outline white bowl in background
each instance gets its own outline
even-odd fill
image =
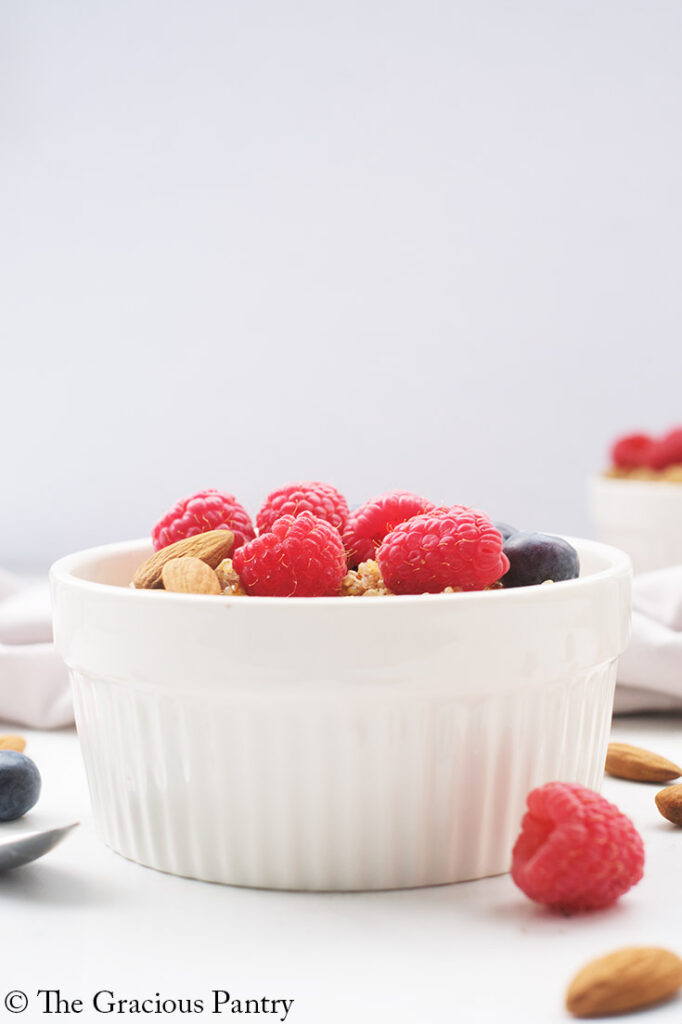
[[[591,481],[590,503],[592,520],[597,539],[624,550],[631,558],[636,574],[682,564],[682,483],[598,476]]]
[[[581,579],[529,588],[448,595],[300,599],[197,596],[127,588],[136,567],[152,552],[146,540],[97,548],[61,559],[51,569],[57,646],[70,669],[78,727],[97,825],[107,845],[130,859],[166,872],[217,882],[284,889],[353,890],[422,886],[476,878],[506,871],[529,789],[550,780],[574,780],[598,789],[603,773],[618,658],[628,639],[631,568],[626,554],[594,542],[580,540]]]

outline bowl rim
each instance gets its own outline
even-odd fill
[[[150,548],[150,538],[119,542],[87,548],[60,558],[50,567],[49,576],[52,589],[57,583],[95,594],[106,595],[129,601],[160,601],[164,604],[183,602],[208,602],[215,607],[219,599],[222,604],[237,604],[241,607],[294,607],[299,608],[322,607],[377,607],[434,603],[441,604],[457,598],[457,603],[465,602],[469,604],[477,602],[535,600],[541,592],[544,599],[556,600],[613,578],[632,575],[631,558],[621,549],[597,541],[560,534],[551,534],[570,542],[578,551],[579,557],[590,552],[608,559],[610,564],[598,571],[575,579],[515,588],[465,592],[411,595],[377,595],[366,601],[350,600],[345,596],[300,598],[252,596],[245,600],[243,596],[227,595],[206,595],[171,593],[154,589],[140,589],[84,579],[73,573],[83,564],[119,554],[132,554],[138,550],[142,553]]]

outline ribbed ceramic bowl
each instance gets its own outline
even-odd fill
[[[349,890],[421,886],[475,878],[506,871],[529,789],[548,780],[576,780],[594,788],[601,784],[618,658],[628,638],[631,570],[625,554],[594,542],[574,541],[582,558],[582,579],[510,591],[412,597],[286,599],[213,597],[130,590],[126,585],[150,549],[146,541],[93,549],[63,559],[52,568],[56,643],[70,670],[78,726],[97,825],[106,843],[127,858],[164,871],[223,883],[288,889]]]
[[[627,552],[631,558],[635,572],[640,573],[682,564],[682,483],[625,479],[600,476],[592,479],[590,496],[591,512],[596,535],[599,540],[616,546]]]

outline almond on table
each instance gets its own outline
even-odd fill
[[[628,947],[599,958],[586,965],[574,978],[568,989],[566,997],[566,1009],[576,1017],[592,1017],[622,1014],[659,1003],[674,996],[682,986],[682,960],[673,952],[659,947]]]
[[[682,774],[682,769],[674,763],[663,757],[646,749],[619,742],[611,742],[608,747],[605,769],[606,773],[616,777],[636,781],[666,782],[679,778]]]
[[[26,741],[23,736],[11,734],[7,734],[3,735],[0,735],[0,750],[12,750],[20,752],[24,752],[26,745]]]
[[[655,801],[658,809],[664,818],[676,825],[682,826],[682,784],[676,784],[665,788],[656,794]]]

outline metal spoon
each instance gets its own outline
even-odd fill
[[[79,823],[74,823],[67,826],[25,834],[19,837],[0,839],[0,873],[7,871],[34,861],[47,853],[60,843],[66,834],[76,827]]]

